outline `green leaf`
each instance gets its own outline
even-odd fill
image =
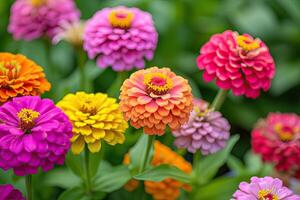
[[[238,141],[239,137],[238,135],[234,135],[229,141],[226,147],[222,150],[214,154],[205,157],[204,159],[200,160],[200,164],[198,166],[197,173],[194,173],[202,176],[200,177],[195,177],[195,179],[199,184],[203,184],[206,183],[214,177],[218,170],[226,161],[232,149],[237,141]]]
[[[84,163],[82,158],[81,155],[74,155],[70,152],[69,152],[66,158],[66,163],[69,168],[78,176],[82,178],[84,178],[84,168],[83,163]]]
[[[99,151],[101,152],[91,153],[90,152],[89,166],[90,166],[89,168],[91,177],[95,177],[93,176],[97,173],[99,166],[99,165],[103,156],[102,157],[102,152],[104,151]]]
[[[55,186],[67,189],[75,187],[81,184],[81,180],[69,170],[67,169],[54,169],[46,174],[45,178],[43,179],[45,183],[45,185],[51,186]]]
[[[87,198],[84,198],[85,194],[85,193],[82,187],[75,187],[70,189],[69,189],[65,191],[59,196],[58,200],[76,200],[78,199],[82,200]]]
[[[257,155],[252,153],[251,149],[250,151],[247,152],[245,156],[245,161],[247,169],[249,172],[254,174],[259,172],[263,168],[263,164],[261,160],[260,156]]]
[[[243,165],[242,161],[235,157],[236,156],[230,155],[229,156],[227,160],[227,164],[231,171],[232,171],[237,175],[239,175],[244,174],[245,170],[245,166]]]
[[[109,193],[119,189],[124,185],[132,178],[129,170],[127,166],[117,166],[119,167],[114,167],[111,172],[104,173],[99,176],[95,178],[94,187],[95,190]]]
[[[147,169],[142,173],[135,175],[134,178],[138,180],[145,180],[158,182],[163,180],[167,178],[171,178],[185,183],[190,183],[191,176],[188,174],[187,174],[176,167],[168,165],[161,165]]]

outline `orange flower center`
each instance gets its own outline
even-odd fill
[[[20,121],[19,124],[21,129],[26,133],[30,133],[30,130],[34,127],[35,123],[35,121],[40,115],[40,113],[30,109],[23,108],[18,114],[17,114]]]
[[[5,61],[0,62],[0,76],[3,76],[8,77],[9,80],[17,78],[19,74],[21,67],[21,66],[17,61],[13,60],[11,61]]]
[[[250,38],[243,35],[239,35],[238,37],[237,35],[236,41],[239,47],[240,47],[245,51],[251,51],[259,48],[260,46],[258,40],[254,40]]]
[[[161,73],[148,73],[150,74],[146,74],[144,78],[144,84],[146,85],[148,94],[149,93],[153,93],[159,95],[165,94],[172,88],[173,84],[173,80],[166,75]]]
[[[46,3],[47,0],[29,0],[32,6],[33,5],[34,7],[38,7],[41,6]]]
[[[277,123],[274,128],[275,131],[279,137],[282,141],[289,141],[293,140],[296,133],[297,132],[299,131],[299,128],[293,128],[289,126],[285,126],[280,123]]]
[[[260,190],[258,194],[258,200],[279,200],[278,196],[271,193],[273,192],[270,190]]]
[[[133,12],[130,11],[125,9],[114,9],[116,10],[111,11],[108,17],[110,23],[113,27],[127,29],[131,27],[132,22],[134,18],[134,16]]]

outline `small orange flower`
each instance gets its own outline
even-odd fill
[[[158,200],[175,200],[180,194],[180,189],[188,190],[188,191],[192,188],[188,185],[172,179],[168,178],[160,182],[144,181],[145,191],[153,196],[153,199]],[[151,161],[152,166],[158,166],[162,164],[167,164],[173,166],[175,166],[186,173],[191,173],[192,167],[190,163],[189,163],[182,157],[177,154],[168,147],[162,144],[158,140],[154,144],[154,153],[152,163]],[[125,190],[131,191],[135,190],[138,186],[139,181],[135,180],[130,180],[125,186]],[[124,164],[130,164],[130,159],[129,154],[126,154],[124,158]]]
[[[191,111],[193,106],[193,98],[191,92],[191,88],[189,85],[187,80],[175,74],[168,68],[161,68],[153,67],[148,69],[138,71],[132,74],[129,79],[125,80],[121,88],[120,103],[120,107],[125,116],[125,119],[129,121],[133,127],[138,128],[143,127],[146,134],[155,135],[163,135],[167,125],[173,130],[177,129],[188,120]]]
[[[43,70],[41,67],[31,60],[22,55],[16,55],[9,53],[0,53],[0,104],[5,102],[16,96],[36,96],[40,95],[46,91],[50,90],[51,86],[45,77]]]

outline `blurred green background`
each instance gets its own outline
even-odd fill
[[[82,13],[82,19],[86,20],[92,16],[96,11],[109,6],[123,5],[134,6],[146,10],[152,14],[159,34],[159,41],[154,60],[147,63],[147,67],[156,65],[169,67],[177,73],[189,79],[194,95],[211,101],[218,90],[213,83],[207,84],[203,82],[201,73],[196,66],[196,57],[198,56],[200,47],[207,41],[212,34],[222,32],[227,29],[235,30],[241,33],[248,33],[263,40],[270,49],[276,63],[276,76],[268,93],[263,94],[257,99],[253,100],[240,97],[229,96],[221,110],[231,123],[233,134],[240,134],[241,138],[233,150],[234,155],[241,159],[250,148],[250,131],[256,121],[260,118],[266,116],[268,112],[291,112],[300,113],[300,59],[299,55],[300,49],[300,0],[294,0],[169,0],[76,0],[77,4]],[[30,42],[14,41],[7,31],[10,7],[14,0],[0,0],[0,52],[22,53],[32,59],[45,68],[48,78],[52,83],[52,91],[46,95],[56,101],[62,98],[66,93],[77,91],[79,86],[79,72],[76,67],[77,63],[74,51],[70,45],[63,42],[46,50],[48,45],[42,40],[37,40]],[[117,74],[110,69],[102,70],[96,67],[94,61],[88,61],[85,67],[89,82],[87,86],[87,91],[94,92],[107,92],[117,98],[120,84],[117,79]],[[126,144],[113,147],[106,147],[106,154],[111,153],[108,159],[113,164],[120,164],[124,154],[135,142],[139,135],[132,129],[128,131]],[[56,188],[41,194],[40,199],[46,199],[59,194],[60,190]],[[161,139],[171,146],[172,140],[171,136],[166,136]],[[10,174],[6,173],[0,176],[1,182],[6,181],[5,177]],[[226,166],[219,173],[226,171]]]

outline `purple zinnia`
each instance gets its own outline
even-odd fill
[[[150,60],[152,59],[156,48],[158,35],[151,16],[149,13],[142,11],[137,8],[129,8],[120,6],[113,8],[106,8],[96,13],[87,23],[84,35],[84,48],[87,52],[89,57],[93,59],[97,56],[97,65],[102,68],[106,68],[110,66],[116,71],[121,71],[130,70],[135,67],[139,69],[144,68],[145,64],[144,59]]]
[[[16,0],[11,9],[10,23],[8,29],[10,33],[12,33],[14,38],[18,40],[22,39],[25,40],[32,40],[40,37],[45,36],[52,38],[56,35],[59,27],[61,23],[71,22],[79,20],[80,13],[75,4],[73,0]]]
[[[16,188],[15,190],[13,186],[9,184],[4,184],[6,185],[0,185],[0,191],[1,197],[0,195],[0,200],[25,200],[25,199],[22,195],[22,193],[18,190]]]
[[[202,100],[194,100],[194,108],[189,117],[189,121],[185,124],[178,130],[172,132],[175,137],[176,137],[175,144],[178,148],[186,148],[189,152],[194,153],[199,150],[205,155],[214,153],[224,148],[230,135],[230,125],[228,121],[224,118],[220,112],[211,110],[208,107],[208,103]]]
[[[3,104],[0,108],[0,168],[7,170],[12,168],[16,175],[22,176],[37,173],[39,166],[45,171],[47,171],[53,168],[54,164],[58,164],[62,165],[64,162],[65,156],[70,147],[70,139],[72,135],[72,126],[67,116],[49,99],[42,99],[37,96],[26,96],[22,97],[16,97],[10,102]]]
[[[241,182],[239,185],[239,189],[233,194],[233,198],[230,200],[300,200],[300,196],[293,194],[293,192],[288,188],[283,186],[283,182],[279,179],[277,178],[267,177],[261,178],[256,177],[252,177],[250,183],[245,182]]]

